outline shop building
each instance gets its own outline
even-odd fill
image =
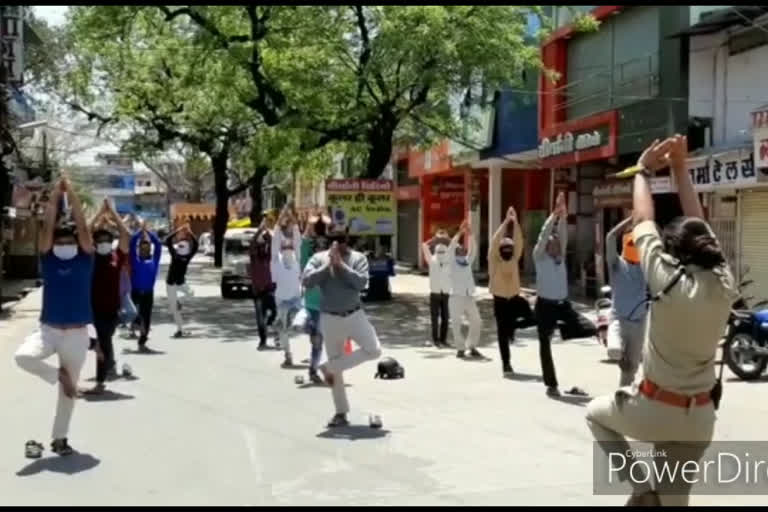
[[[746,6],[734,7],[715,6],[708,12],[700,13],[688,29],[677,35],[689,45],[690,96],[688,102],[692,128],[689,132],[689,145],[692,150],[688,165],[695,187],[702,193],[708,219],[739,279],[749,270],[748,279],[754,280],[754,285],[748,290],[749,294],[761,298],[768,296],[768,172],[764,171],[768,149],[763,149],[764,141],[768,140],[767,120],[768,100],[764,85],[768,79],[768,35],[762,27],[768,20],[768,8],[761,6]]]
[[[568,204],[569,244],[567,259],[570,277],[578,293],[594,294],[605,273],[601,256],[603,240],[608,230],[626,215],[626,206],[619,199],[605,196],[596,203],[594,192],[597,186],[611,191],[611,175],[636,162],[641,152],[651,141],[676,133],[686,133],[688,125],[688,102],[669,99],[687,97],[687,69],[681,39],[669,37],[689,27],[691,9],[687,6],[640,6],[584,7],[601,23],[597,31],[583,33],[575,32],[567,17],[555,21],[560,25],[542,47],[542,59],[545,66],[560,74],[557,82],[542,76],[539,83],[539,156],[541,166],[550,172],[552,187],[551,199],[561,191],[565,192]],[[656,200],[657,212],[663,222],[679,213],[679,206],[672,195],[659,193]]]

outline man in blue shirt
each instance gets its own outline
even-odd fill
[[[159,267],[162,250],[162,243],[156,234],[149,231],[145,221],[139,231],[131,237],[130,248],[131,282],[132,288],[131,297],[138,311],[138,320],[140,327],[140,334],[138,342],[138,351],[144,353],[152,352],[146,345],[150,329],[154,298],[154,289]]]
[[[545,222],[533,251],[537,280],[537,299],[535,309],[539,341],[539,352],[544,382],[547,389],[547,395],[551,397],[560,396],[553,358],[551,351],[551,337],[556,326],[560,328],[561,338],[568,339],[596,335],[596,327],[586,318],[574,310],[568,298],[568,283],[565,257],[567,252],[567,211],[564,193],[560,192],[557,198],[554,211]]]
[[[59,395],[53,429],[52,451],[60,455],[69,455],[74,452],[67,440],[77,390],[76,386],[89,346],[88,324],[92,323],[91,284],[94,260],[92,238],[84,217],[80,201],[71,188],[67,178],[62,178],[55,186],[47,207],[39,242],[43,283],[43,299],[39,330],[26,339],[16,352],[15,359],[20,367],[52,384],[59,383]],[[35,458],[41,456],[42,446],[31,440],[27,445],[27,455]],[[54,354],[58,355],[60,363],[58,369],[43,361]],[[63,201],[64,218],[57,224],[57,213]],[[71,206],[71,217],[74,221],[74,226],[69,220],[68,206]]]
[[[634,243],[632,232],[632,218],[630,217],[619,224],[607,234],[605,245],[606,260],[609,270],[613,296],[611,318],[608,330],[608,353],[619,350],[620,386],[627,386],[632,383],[641,361],[645,331],[647,308],[645,301],[647,293],[647,285],[640,262],[639,252]],[[622,255],[617,254],[617,236],[624,231]]]

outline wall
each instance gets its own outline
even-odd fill
[[[723,107],[725,123],[723,128],[724,134],[719,133],[718,126],[714,129],[717,135],[726,143],[751,140],[751,129],[752,121],[750,113],[756,108],[768,103],[768,92],[766,88],[768,81],[768,46],[761,46],[745,52],[734,55],[728,57],[725,80],[726,88]]]

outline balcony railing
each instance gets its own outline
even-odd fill
[[[633,103],[657,97],[659,93],[659,61],[658,54],[650,54],[642,57],[623,62],[609,69],[602,69],[584,78],[567,84],[555,90],[555,94],[564,99],[555,107],[556,112],[565,111],[565,119],[574,119],[621,107]]]

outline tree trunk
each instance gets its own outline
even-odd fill
[[[227,169],[227,154],[219,154],[211,158],[212,167],[214,175],[214,180],[216,200],[216,214],[214,224],[214,264],[216,268],[221,268],[223,263],[223,243],[229,217],[228,201],[229,197]]]
[[[371,179],[378,179],[384,171],[390,161],[393,147],[393,139],[395,126],[383,125],[385,126],[376,126],[369,132],[368,137],[370,148],[368,154],[365,171],[362,178]]]
[[[250,214],[251,226],[254,227],[258,226],[261,222],[263,209],[263,190],[262,190],[264,179],[268,171],[266,168],[260,168],[255,171],[249,190],[250,197],[252,202]]]

